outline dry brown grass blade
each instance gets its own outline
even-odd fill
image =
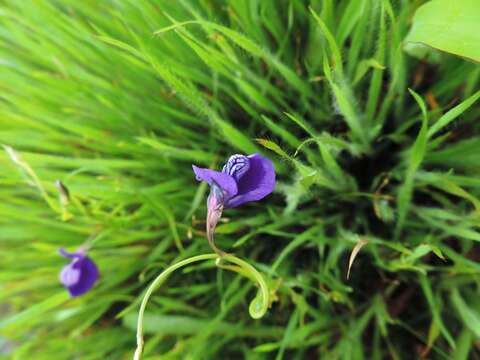
[[[368,242],[366,239],[362,239],[361,237],[353,249],[350,255],[347,273],[347,281],[349,278],[350,272],[352,264],[362,247],[369,243]]]

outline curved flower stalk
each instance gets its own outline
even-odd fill
[[[191,257],[170,266],[157,276],[148,288],[142,300],[138,316],[137,325],[137,347],[134,354],[134,360],[140,360],[143,349],[144,342],[143,337],[143,322],[146,306],[152,294],[168,277],[171,273],[180,268],[195,262],[209,260],[215,260],[218,267],[220,261],[226,261],[235,265],[235,267],[223,267],[223,268],[232,270],[245,276],[250,279],[254,279],[259,288],[259,292],[250,304],[249,308],[249,312],[252,318],[257,319],[264,316],[269,306],[269,290],[265,281],[261,274],[252,266],[243,260],[231,254],[225,254],[221,257],[216,253],[210,253]],[[236,266],[239,269],[235,270]]]
[[[87,292],[93,287],[99,276],[99,272],[96,265],[86,254],[86,248],[84,247],[73,253],[69,253],[62,248],[59,249],[59,253],[63,256],[71,259],[71,262],[63,267],[59,277],[60,281],[69,292],[72,297],[76,297],[82,295]]]
[[[207,199],[207,213],[206,226],[207,238],[212,249],[222,257],[226,254],[215,246],[214,239],[214,232],[217,224],[222,215],[224,209],[236,207],[245,203],[253,201],[259,201],[268,195],[274,190],[276,182],[274,165],[270,160],[258,154],[254,154],[247,156],[236,154],[231,156],[223,167],[221,171],[217,171],[192,165],[193,170],[198,180],[207,182],[210,186],[210,193]]]

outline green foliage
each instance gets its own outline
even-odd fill
[[[210,252],[204,230],[206,185],[196,182],[190,165],[220,168],[229,154],[261,152],[275,162],[278,182],[276,192],[261,202],[227,210],[217,230],[217,245],[251,264],[265,276],[270,302],[266,316],[256,320],[249,315],[249,304],[259,291],[242,271],[232,272],[210,260],[190,264],[174,273],[152,296],[145,314],[145,359],[307,359],[311,358],[348,359],[479,358],[480,310],[479,294],[480,188],[479,67],[475,63],[446,53],[437,53],[434,64],[411,57],[404,51],[405,39],[424,42],[440,49],[474,59],[476,55],[436,45],[440,32],[419,35],[419,24],[440,1],[374,0],[304,1],[286,0],[32,1],[3,0],[0,4],[0,145],[0,272],[0,359],[131,359],[136,348],[135,326],[142,297],[154,278],[169,266],[190,257]],[[102,278],[90,292],[72,300],[58,282],[58,273],[66,261],[56,253],[60,246],[72,251],[87,241],[92,246],[89,254],[98,264]],[[434,9],[439,22],[454,15],[449,6]],[[459,17],[448,30],[478,26]],[[454,34],[452,45],[469,47],[467,38]],[[462,14],[475,15],[462,1],[452,1]],[[70,192],[68,201],[55,183],[58,178]]]
[[[421,43],[428,46],[480,62],[480,48],[478,45],[480,41],[480,23],[478,19],[480,12],[480,2],[476,0],[432,0],[419,8],[414,17],[411,31],[405,41],[412,42]]]

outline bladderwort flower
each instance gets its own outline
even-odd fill
[[[86,248],[81,248],[73,253],[68,253],[61,247],[58,252],[65,257],[71,259],[70,263],[64,266],[60,274],[60,281],[69,292],[72,297],[76,297],[82,295],[91,289],[99,277],[99,272],[97,267],[93,261],[86,255]]]
[[[260,200],[271,193],[275,187],[275,170],[272,162],[258,154],[254,154],[247,156],[235,154],[231,156],[221,171],[217,171],[192,165],[193,170],[198,180],[206,182],[210,185],[210,193],[207,200],[207,213],[206,228],[208,241],[215,253],[203,254],[184,259],[170,266],[155,278],[146,291],[141,303],[137,320],[137,345],[134,355],[134,360],[140,360],[144,346],[143,331],[145,309],[152,294],[166,279],[171,273],[187,265],[201,261],[214,260],[219,267],[240,273],[253,280],[258,284],[259,291],[249,307],[249,312],[253,319],[258,319],[265,315],[270,304],[269,295],[269,289],[263,276],[251,265],[247,262],[231,254],[226,254],[214,245],[214,231],[224,209],[236,207],[247,202]],[[223,261],[231,264],[227,266],[221,265]]]
[[[206,224],[207,238],[212,249],[221,256],[226,254],[217,248],[214,242],[214,231],[224,209],[236,207],[247,202],[257,201],[262,199],[274,190],[276,182],[275,175],[275,170],[272,161],[258,154],[254,154],[246,156],[238,154],[231,155],[221,172],[206,168],[202,168],[192,165],[193,170],[196,176],[197,180],[207,182],[210,186],[210,193],[207,199],[207,215]]]

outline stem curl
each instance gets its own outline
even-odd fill
[[[133,359],[140,360],[142,353],[144,344],[143,333],[143,325],[145,308],[152,294],[168,277],[171,273],[180,268],[195,262],[210,260],[217,260],[216,265],[222,268],[236,272],[256,281],[259,287],[257,295],[250,304],[249,309],[250,316],[255,319],[260,318],[265,315],[269,305],[269,291],[266,282],[260,273],[251,265],[245,261],[231,254],[225,254],[221,256],[216,253],[211,253],[194,256],[183,260],[170,266],[157,276],[148,288],[143,298],[139,311],[137,323],[137,335],[136,333],[137,345]],[[224,267],[219,264],[223,261],[227,261],[238,266],[226,266]]]

